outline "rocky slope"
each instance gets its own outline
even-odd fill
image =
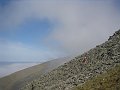
[[[89,80],[82,85],[76,87],[72,90],[120,90],[120,65],[119,65],[115,67],[102,74],[95,77],[90,80]]]
[[[109,70],[117,65],[119,65],[120,63],[120,30],[116,31],[113,36],[109,36],[111,37],[104,43],[100,45],[99,45],[85,53],[81,55],[76,57],[70,61],[62,65],[48,73],[44,75],[40,75],[39,78],[27,83],[19,89],[22,90],[70,90],[75,87],[83,84],[88,80]]]
[[[54,69],[55,68],[56,68],[61,65],[70,60],[71,60],[72,57],[66,57],[57,59],[49,61],[48,61],[44,63],[34,66],[28,68],[14,73],[5,77],[1,78],[0,79],[0,90],[18,90],[16,89],[23,85],[27,82],[28,82],[37,78],[41,75],[46,73]]]

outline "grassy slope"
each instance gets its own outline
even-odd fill
[[[33,67],[22,70],[16,73],[11,74],[10,76],[6,76],[6,77],[0,79],[0,87],[4,90],[9,90],[13,84],[14,84],[18,81],[32,74],[32,73],[36,73],[38,70],[39,72],[43,70],[41,69],[46,66],[45,62],[44,64],[37,65],[36,67]]]
[[[120,66],[116,66],[116,67],[111,70],[110,70],[107,72],[92,79],[88,81],[84,84],[80,86],[78,86],[74,89],[72,90],[120,90]]]
[[[33,66],[29,68],[19,71],[5,77],[1,78],[0,79],[0,90],[13,90],[13,88],[17,88],[17,86],[24,84],[24,83],[32,80],[33,79],[34,79],[43,74],[46,73],[62,64],[67,61],[71,59],[67,57],[68,58],[62,58],[49,61],[35,66]]]

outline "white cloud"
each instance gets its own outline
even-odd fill
[[[52,58],[57,58],[58,54],[57,53],[53,51],[52,53],[48,50],[43,50],[36,48],[38,49],[28,46],[29,45],[25,45],[21,43],[18,42],[16,43],[11,42],[13,43],[7,41],[5,42],[1,41],[0,44],[0,61],[11,61],[15,62],[13,61],[17,62],[15,61],[22,62],[42,62]]]
[[[60,1],[54,0],[22,0],[14,2],[15,1],[5,8],[4,8],[2,16],[1,15],[2,22],[0,22],[0,23],[2,26],[13,27],[19,25],[25,21],[27,19],[25,18],[35,17],[39,19],[42,19],[47,18],[56,25],[54,29],[50,34],[47,39],[52,42],[56,41],[60,43],[61,47],[60,49],[64,49],[63,50],[71,53],[72,52],[83,52],[93,47],[97,44],[99,44],[105,41],[109,35],[110,35],[116,30],[119,28],[120,19],[120,15],[112,3],[113,3],[113,0],[106,1],[104,0],[98,1],[92,0],[94,1],[88,1],[80,0],[82,1],[76,0],[58,0]]]

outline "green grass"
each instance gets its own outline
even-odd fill
[[[80,86],[78,86],[74,89],[72,90],[120,90],[120,65],[118,66],[117,66],[114,68],[105,73],[98,76],[88,81],[82,85]]]

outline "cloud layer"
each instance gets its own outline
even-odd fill
[[[49,48],[57,49],[59,51],[65,52],[69,54],[78,52],[81,53],[93,47],[98,44],[102,43],[103,42],[107,39],[110,34],[111,36],[113,32],[120,28],[119,26],[120,22],[120,13],[116,8],[113,3],[114,3],[113,0],[101,0],[97,1],[97,0],[90,1],[86,0],[87,1],[81,0],[82,1],[76,0],[58,0],[60,1],[54,0],[19,0],[21,1],[16,1],[12,2],[8,5],[5,7],[1,7],[0,12],[0,25],[1,29],[7,27],[7,28],[11,28],[16,27],[23,23],[26,19],[34,17],[40,20],[47,18],[50,22],[54,24],[54,28],[49,35],[50,36],[46,36],[45,40],[47,41],[48,46],[50,46]],[[34,54],[33,53],[31,58],[37,57],[38,53]],[[27,57],[32,54],[27,55],[23,55],[21,51],[20,55]],[[53,43],[56,42],[60,45],[57,46],[50,43]],[[25,49],[25,50],[31,53],[34,51],[30,51]],[[14,49],[17,46],[13,46]]]
[[[58,57],[58,56],[57,52],[52,51],[54,52],[50,53],[52,52],[48,52],[51,50],[47,50],[45,51],[37,48],[31,47],[28,45],[23,44],[18,42],[15,43],[6,41],[7,42],[4,42],[0,41],[0,61],[3,61],[1,62],[5,61],[8,62],[6,61],[12,62],[10,61],[15,62],[43,62],[48,60],[49,59],[53,59]]]

